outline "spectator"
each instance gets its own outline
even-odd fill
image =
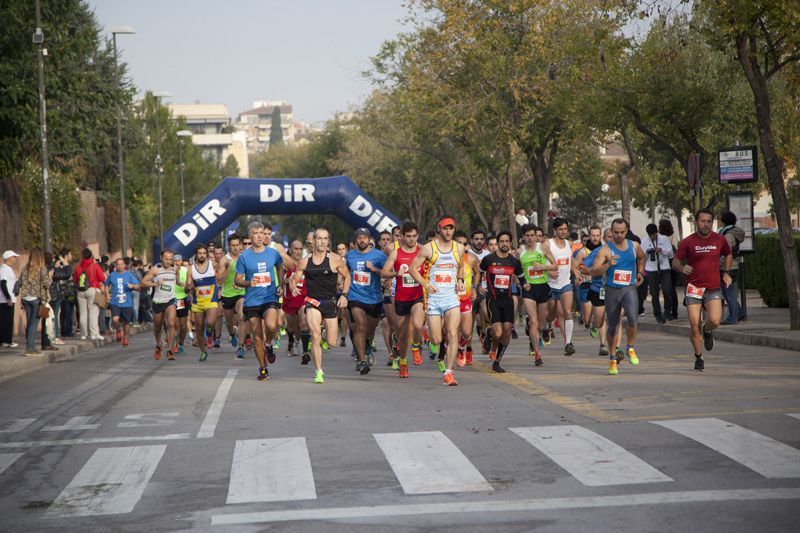
[[[85,248],[82,253],[83,258],[73,274],[73,281],[76,286],[80,321],[81,339],[86,341],[87,335],[92,339],[101,339],[98,328],[98,320],[100,308],[94,303],[96,293],[100,288],[106,277],[101,267],[94,261],[91,250]]]
[[[13,330],[15,305],[17,297],[17,293],[15,289],[17,285],[17,278],[14,268],[18,260],[19,254],[11,250],[6,250],[2,255],[2,261],[0,261],[0,346],[14,348],[19,345],[13,341]]]
[[[39,312],[40,306],[46,305],[50,298],[49,288],[52,282],[45,265],[44,256],[40,248],[36,247],[31,250],[28,262],[21,275],[20,295],[26,315],[26,355],[37,355],[42,352],[36,350],[35,341],[37,329],[39,322]],[[47,345],[43,345],[42,349],[47,349]]]
[[[46,323],[46,319],[43,319],[42,326],[42,343],[43,347],[50,343],[57,345],[65,343],[61,340],[60,317],[60,311],[61,303],[63,298],[61,292],[62,282],[71,278],[71,267],[65,266],[61,263],[60,258],[54,259],[52,252],[44,252],[45,263],[52,282],[50,286],[50,306],[53,312],[53,340],[44,341],[48,337]]]
[[[671,299],[671,304],[672,320],[677,319],[678,315],[678,307],[677,284],[679,274],[675,269],[670,269],[671,283],[672,290]],[[660,235],[665,237],[669,240],[673,250],[673,254],[674,256],[675,248],[673,240],[674,230],[673,226],[670,220],[666,219],[659,220],[658,231]],[[670,317],[664,317],[668,319]]]
[[[133,324],[138,324],[139,320],[140,290],[134,290],[132,293],[133,317]],[[137,280],[137,284],[141,284],[143,274],[141,270],[142,262],[137,259],[131,260],[129,270]]]
[[[726,289],[723,283],[723,296],[728,307],[728,317],[720,323],[730,325],[734,325],[747,318],[742,314],[740,306],[737,300],[737,280],[739,271],[740,253],[739,251],[740,245],[745,239],[745,234],[744,230],[736,225],[737,221],[736,215],[732,212],[726,211],[721,214],[720,219],[724,226],[719,230],[720,235],[724,236],[733,253],[733,260],[730,275],[733,281]],[[722,258],[719,267],[723,268]]]
[[[57,322],[57,337],[61,339],[73,336],[73,322],[77,300],[76,295],[75,286],[72,280],[73,269],[72,264],[73,259],[71,251],[66,248],[62,248],[56,261],[55,267],[67,275],[67,277],[58,281],[58,289],[60,297],[59,308],[59,312],[56,312]],[[54,312],[57,310],[54,305]]]
[[[651,223],[647,225],[646,230],[647,235],[642,241],[641,246],[647,257],[645,265],[645,272],[655,318],[660,323],[664,323],[668,320],[672,320],[672,306],[671,263],[674,253],[670,242],[664,235],[659,235],[657,226]],[[664,312],[662,315],[662,308],[660,302],[659,292],[664,294]]]

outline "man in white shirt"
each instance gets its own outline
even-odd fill
[[[670,295],[672,291],[672,284],[670,270],[670,263],[675,254],[668,238],[658,233],[658,227],[654,224],[648,224],[646,228],[647,236],[642,239],[641,246],[646,255],[645,272],[655,318],[660,323],[664,323],[668,320],[672,320],[675,310],[671,309],[672,303]],[[659,290],[664,296],[664,310],[663,315],[659,297]]]
[[[13,342],[14,308],[16,300],[14,289],[17,279],[14,269],[18,260],[19,254],[11,250],[6,250],[2,256],[2,261],[0,264],[0,346],[5,347],[16,347],[19,345]]]

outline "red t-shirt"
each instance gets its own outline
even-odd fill
[[[726,256],[732,253],[729,245],[724,237],[712,231],[707,238],[702,238],[695,232],[680,242],[675,258],[686,261],[693,269],[692,273],[688,275],[687,282],[699,288],[704,288],[709,291],[721,288],[719,269],[719,260],[721,256]]]

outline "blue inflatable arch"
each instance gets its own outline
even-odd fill
[[[226,178],[200,202],[164,233],[164,246],[185,257],[192,255],[197,244],[209,242],[222,233],[232,221],[245,214],[286,215],[301,214],[333,214],[353,227],[368,227],[376,238],[381,231],[388,230],[399,224],[399,220],[363,191],[347,175],[321,178],[301,179],[270,179]]]

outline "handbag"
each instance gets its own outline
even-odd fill
[[[108,306],[108,302],[105,294],[102,290],[98,289],[95,291],[94,304],[103,309],[104,309]]]
[[[47,303],[42,302],[39,307],[38,310],[38,317],[41,319],[47,319],[49,316],[50,311]]]

